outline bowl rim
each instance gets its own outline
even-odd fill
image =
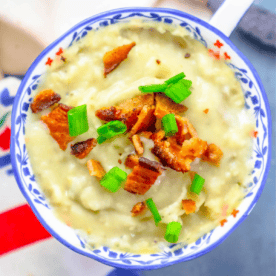
[[[11,120],[11,136],[10,149],[12,166],[17,184],[22,193],[26,199],[32,210],[40,222],[49,233],[57,240],[70,249],[82,255],[86,256],[109,266],[127,269],[150,270],[169,266],[178,263],[185,261],[181,258],[164,264],[144,265],[139,265],[119,264],[81,250],[64,239],[51,228],[40,214],[25,190],[18,171],[17,169],[15,151],[15,127],[14,129],[16,112],[20,97],[27,82],[33,71],[44,56],[48,52],[61,42],[66,37],[82,26],[95,21],[103,17],[110,16],[118,13],[135,12],[161,12],[189,19],[208,29],[223,39],[228,45],[245,63],[249,68],[253,75],[258,85],[267,111],[268,133],[268,149],[267,162],[260,187],[250,205],[238,221],[234,225],[231,229],[218,240],[200,252],[187,257],[182,257],[187,261],[197,258],[211,251],[226,239],[240,224],[249,214],[258,200],[262,192],[266,182],[271,162],[271,146],[272,125],[270,108],[266,94],[260,78],[257,72],[251,63],[247,58],[233,43],[230,39],[219,30],[208,23],[194,16],[180,10],[165,8],[141,7],[127,7],[125,8],[113,9],[92,16],[76,24],[43,50],[33,62],[26,73],[19,87],[13,104]]]

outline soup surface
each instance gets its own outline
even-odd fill
[[[230,68],[223,61],[213,59],[203,45],[190,37],[184,29],[163,24],[145,23],[138,21],[113,25],[89,33],[86,37],[67,49],[63,49],[62,55],[57,56],[49,68],[35,94],[44,89],[50,89],[61,96],[60,103],[74,107],[86,104],[89,127],[87,132],[76,137],[62,150],[41,118],[49,113],[56,105],[37,113],[28,112],[26,128],[26,145],[36,179],[59,218],[69,225],[87,235],[90,244],[96,247],[103,245],[129,252],[150,253],[158,251],[167,242],[164,238],[167,224],[173,221],[181,222],[182,228],[178,242],[190,243],[217,226],[238,207],[244,195],[244,191],[252,166],[249,158],[252,151],[252,138],[250,134],[254,127],[253,116],[244,107],[244,96],[240,85]],[[202,158],[194,158],[190,170],[198,174],[206,180],[199,195],[190,191],[193,175],[189,172],[181,172],[165,166],[155,182],[145,194],[133,194],[124,189],[124,183],[116,193],[111,193],[100,184],[99,178],[90,175],[86,163],[92,159],[98,161],[106,173],[116,166],[129,174],[134,170],[125,165],[126,157],[135,153],[135,148],[128,134],[122,134],[95,146],[84,159],[80,159],[71,154],[70,145],[92,138],[98,138],[97,129],[105,123],[96,116],[96,111],[104,107],[117,106],[126,100],[141,95],[138,86],[161,83],[180,72],[184,72],[187,79],[192,81],[191,95],[181,103],[188,108],[185,112],[176,116],[188,119],[196,131],[199,138],[209,144],[214,144],[224,153],[218,165],[203,161]],[[103,58],[106,53],[120,46],[133,43],[137,43],[129,52],[127,57],[111,72],[105,76]],[[157,227],[152,215],[149,209],[134,217],[131,212],[134,204],[153,198],[162,220]],[[154,141],[149,136],[138,134],[143,146],[143,154],[138,155],[153,161],[161,162],[153,151]],[[189,213],[182,202],[194,202],[194,210]]]

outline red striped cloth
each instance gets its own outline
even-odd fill
[[[0,214],[0,256],[8,252],[29,244],[51,237],[51,236],[41,224],[35,216],[28,204],[23,205],[12,209]]]

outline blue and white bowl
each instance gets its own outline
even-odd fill
[[[271,149],[271,120],[268,102],[263,86],[257,73],[251,64],[247,59],[222,32],[203,21],[195,17],[180,11],[168,9],[140,8],[127,8],[105,12],[92,17],[76,25],[44,50],[33,63],[29,69],[18,90],[13,107],[12,117],[11,152],[13,169],[19,188],[29,203],[34,213],[46,229],[59,241],[74,251],[111,266],[129,269],[155,269],[196,258],[210,251],[223,241],[249,214],[256,203],[264,187],[269,168]],[[243,89],[247,108],[254,111],[258,136],[254,141],[254,149],[252,156],[255,166],[253,172],[253,182],[248,184],[247,193],[238,209],[239,214],[227,218],[227,222],[223,227],[219,226],[199,239],[194,243],[184,246],[172,253],[169,246],[159,253],[135,255],[130,253],[125,254],[112,250],[107,247],[91,248],[86,241],[84,237],[79,235],[77,231],[69,227],[54,216],[53,209],[48,203],[35,179],[26,148],[24,136],[27,111],[32,100],[31,95],[32,90],[36,89],[41,77],[45,73],[48,59],[53,59],[60,48],[67,48],[86,36],[89,31],[98,29],[120,22],[126,22],[134,18],[139,18],[146,21],[164,22],[170,24],[179,25],[187,30],[201,43],[215,52],[219,51],[222,57],[226,59],[228,64],[234,72]]]

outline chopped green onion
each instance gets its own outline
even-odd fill
[[[150,85],[140,86],[138,88],[142,93],[157,92],[164,92],[168,86],[169,85],[165,83],[163,84],[154,84]]]
[[[187,88],[190,88],[192,84],[192,81],[190,80],[183,79],[182,82]]]
[[[172,136],[176,133],[178,132],[178,128],[175,117],[175,114],[166,114],[162,119],[162,125],[166,136]]]
[[[121,134],[123,134],[127,129],[126,125],[124,124],[120,121],[115,120],[103,125],[97,129],[97,133],[100,135],[97,139],[97,142],[100,144],[104,142],[108,139],[110,139],[115,136]]]
[[[174,84],[173,84],[170,86],[165,90],[165,94],[175,102],[178,103],[182,102],[185,99],[191,94],[191,91],[186,87],[185,82],[187,80],[181,80]]]
[[[195,174],[190,190],[190,191],[195,193],[199,195],[203,187],[205,181],[206,180],[197,174]]]
[[[146,200],[146,204],[149,209],[153,215],[156,226],[157,226],[160,221],[161,221],[161,217],[154,202],[153,201],[151,197],[150,199],[148,199]]]
[[[165,240],[166,240],[171,243],[176,243],[178,240],[180,232],[181,232],[182,226],[179,222],[170,222],[167,226],[166,232],[165,235]]]
[[[177,82],[185,77],[185,76],[184,72],[182,72],[172,77],[166,81],[164,82],[167,83],[169,86],[169,84],[173,84],[177,83]]]
[[[101,144],[107,140],[107,139],[109,139],[104,136],[99,136],[97,139],[97,143],[100,144]]]
[[[127,178],[127,173],[118,167],[114,167],[107,173],[111,175],[119,181],[121,182],[126,180]]]
[[[127,173],[117,167],[114,167],[106,173],[104,177],[100,180],[100,184],[108,190],[113,193],[117,191],[118,191],[121,186],[121,183],[126,180],[127,176]]]
[[[84,105],[78,106],[68,111],[68,116],[69,132],[70,136],[77,136],[84,133],[88,131],[89,128],[87,116],[87,107],[85,103]]]

